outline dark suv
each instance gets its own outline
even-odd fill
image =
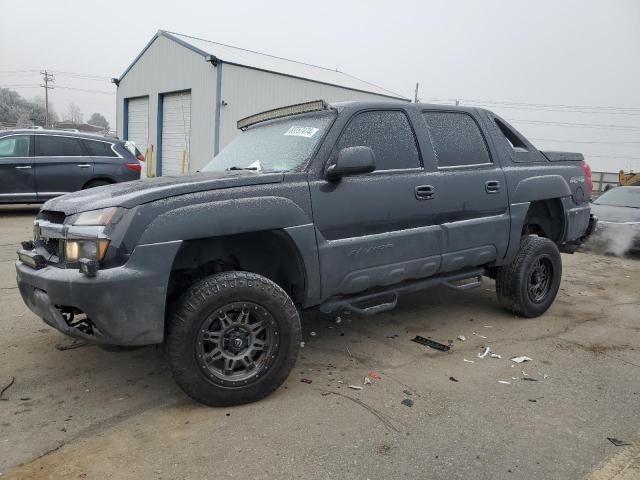
[[[0,203],[38,203],[63,194],[102,185],[139,179],[141,168],[140,161],[145,160],[132,143],[98,135],[54,130],[13,130],[0,133]]]

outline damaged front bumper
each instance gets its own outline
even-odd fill
[[[48,324],[67,335],[104,344],[123,345],[145,345],[163,342],[167,284],[175,255],[181,245],[180,241],[162,243],[141,245],[135,248],[126,264],[119,267],[100,270],[95,277],[88,276],[75,269],[60,268],[50,265],[34,267],[21,260],[16,261],[17,283],[25,304]]]

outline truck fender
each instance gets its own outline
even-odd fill
[[[565,197],[572,195],[570,187],[564,178],[559,175],[543,175],[523,179],[517,185],[510,201],[513,204]]]
[[[140,239],[139,244],[166,242],[176,240],[187,240],[285,228],[303,225],[312,223],[301,208],[288,198],[271,196],[266,197],[235,199],[190,205],[174,209],[157,216],[147,227]]]

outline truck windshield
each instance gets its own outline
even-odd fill
[[[318,113],[297,115],[258,124],[241,133],[202,169],[202,171],[246,170],[279,171],[287,171],[294,170],[305,164],[310,158],[318,144],[335,119],[335,112],[320,112]]]

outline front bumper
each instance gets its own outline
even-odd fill
[[[20,261],[16,261],[17,283],[25,304],[48,324],[67,335],[104,344],[125,345],[145,345],[163,342],[167,284],[175,255],[181,244],[180,240],[172,242],[142,245],[136,247],[125,265],[118,267],[100,270],[95,277],[89,277],[74,269],[64,269],[51,266],[35,269]],[[93,327],[90,332],[73,326],[62,314],[71,310],[84,313]]]

